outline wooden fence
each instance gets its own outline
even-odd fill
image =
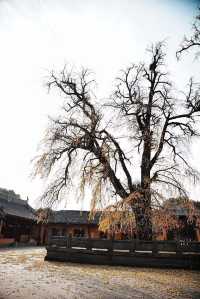
[[[98,239],[78,238],[62,237],[50,237],[47,248],[47,254],[44,260],[50,260],[97,264],[121,265],[132,266],[167,267],[181,268],[200,269],[200,242],[172,241],[153,241],[131,240],[116,240]]]

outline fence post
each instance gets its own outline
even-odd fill
[[[110,258],[111,259],[112,259],[113,249],[113,239],[110,239],[109,241],[108,250],[108,254]]]
[[[134,239],[132,239],[131,243],[131,247],[130,252],[135,252],[136,246],[136,240]]]
[[[154,254],[154,255],[158,253],[158,245],[156,240],[153,240],[152,245],[152,254]]]
[[[67,239],[67,248],[71,248],[71,236],[68,236]]]
[[[139,249],[140,241],[138,238],[136,239],[135,240],[135,251]]]
[[[91,239],[89,238],[87,238],[86,248],[87,250],[91,250]]]
[[[176,241],[176,255],[182,255],[182,250],[180,241]]]

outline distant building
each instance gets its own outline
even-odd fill
[[[94,217],[90,219],[88,211],[67,210],[53,211],[49,209],[44,209],[34,210],[28,203],[28,201],[23,200],[12,191],[5,190],[0,188],[0,245],[4,245],[14,243],[24,243],[45,245],[50,236],[67,236],[93,238],[105,238],[126,239],[136,237],[136,235],[132,236],[128,233],[123,233],[119,232],[107,234],[99,231],[99,227],[100,213],[97,213]],[[200,217],[197,219],[194,214],[190,220],[190,213],[188,207],[183,205],[181,201],[176,199],[171,199],[165,202],[167,206],[166,210],[175,216],[178,220],[175,227],[171,228],[162,227],[162,230],[156,232],[154,238],[162,240],[183,240],[200,241]],[[195,211],[199,211],[199,216],[200,214],[200,202],[193,202]]]
[[[34,209],[29,205],[27,201],[23,200],[12,191],[8,191],[4,189],[0,189],[0,244],[8,242],[8,243],[17,242],[25,243],[30,241],[33,238],[37,239],[39,234],[37,226],[37,220]]]
[[[47,221],[41,224],[40,235],[40,244],[45,244],[49,236],[64,236],[69,235],[73,237],[79,237],[98,238],[102,237],[104,234],[98,230],[99,214],[96,214],[94,218],[90,220],[88,211],[68,210],[62,210],[58,211],[50,211]]]
[[[194,201],[188,201],[183,199],[185,198],[172,198],[168,200],[167,200],[164,205],[166,212],[170,214],[175,216],[177,220],[176,224],[174,228],[171,228],[163,229],[163,239],[166,240],[175,240],[196,241],[200,241],[200,202]]]
[[[31,207],[26,200],[23,200],[12,191],[6,190],[0,188],[0,245],[4,245],[14,243],[46,244],[49,236],[54,235],[69,235],[73,236],[97,238],[102,235],[98,229],[99,217],[97,214],[93,219],[89,220],[89,211],[75,211],[71,210],[51,211],[47,220],[45,221],[39,221],[38,212]]]

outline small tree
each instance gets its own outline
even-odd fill
[[[57,88],[61,94],[66,98],[66,102],[62,110],[62,114],[55,119],[51,119],[50,124],[43,142],[43,153],[36,159],[35,168],[35,174],[44,177],[48,177],[53,173],[55,177],[41,198],[49,204],[58,200],[62,190],[67,187],[73,175],[74,168],[77,164],[81,165],[81,191],[85,186],[89,181],[93,189],[92,211],[96,208],[100,198],[101,192],[108,185],[117,199],[117,204],[111,207],[121,209],[128,206],[129,214],[131,210],[135,218],[138,237],[142,239],[152,239],[152,210],[159,205],[158,199],[159,193],[156,186],[165,185],[179,191],[181,195],[186,195],[186,191],[181,181],[181,176],[187,175],[197,176],[184,155],[183,146],[189,139],[199,134],[195,127],[196,122],[200,109],[200,99],[199,92],[191,79],[186,92],[179,94],[169,80],[165,64],[165,55],[162,43],[158,43],[150,49],[150,66],[146,66],[143,62],[138,65],[134,64],[121,72],[116,82],[116,89],[108,103],[97,102],[92,92],[92,86],[95,81],[89,79],[91,74],[87,70],[83,70],[79,73],[69,72],[64,68],[61,73],[57,75],[52,71],[48,84],[48,88]],[[121,144],[121,139],[117,138],[110,124],[105,122],[104,113],[106,109],[111,109],[119,124],[118,114],[122,124],[126,131],[128,136],[126,143]],[[139,182],[135,183],[134,178],[134,166],[131,157],[135,157],[140,160],[141,169]],[[125,147],[131,149],[131,153],[125,150]],[[59,173],[55,173],[56,166]]]

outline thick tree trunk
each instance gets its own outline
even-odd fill
[[[151,126],[152,114],[152,108],[153,98],[155,94],[155,86],[156,78],[158,74],[156,70],[158,63],[157,53],[153,58],[153,63],[150,70],[151,72],[148,79],[150,80],[149,100],[147,105],[146,116],[144,119],[144,124],[142,127],[142,133],[143,149],[141,165],[141,197],[138,203],[135,214],[136,218],[136,222],[138,237],[145,240],[152,240],[152,224],[151,201],[151,183],[150,179],[151,163],[152,138]]]
[[[151,207],[149,203],[146,201],[145,196],[141,196],[140,200],[138,202],[138,206],[135,208],[134,206],[134,211],[136,219],[137,238],[143,240],[152,240],[152,226],[151,211]]]
[[[150,177],[150,170],[151,148],[151,135],[149,131],[149,129],[145,137],[143,153],[142,157],[141,170],[141,197],[138,201],[138,203],[135,209],[136,224],[137,230],[137,234],[139,239],[147,240],[151,240],[152,238],[152,223],[151,202]]]

